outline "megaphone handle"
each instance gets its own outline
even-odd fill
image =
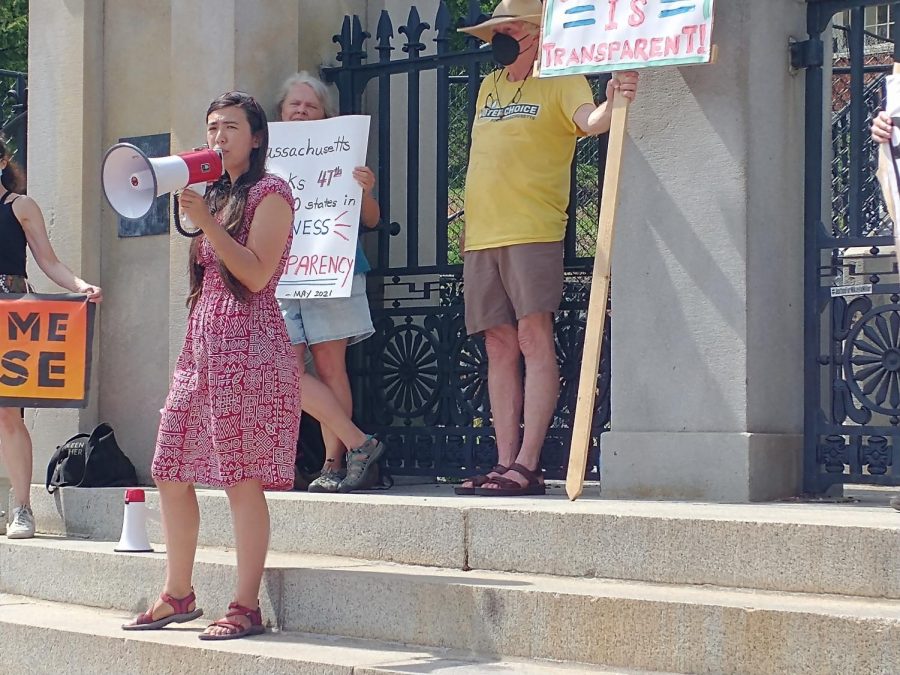
[[[184,229],[181,224],[179,210],[179,198],[177,193],[173,193],[173,220],[177,231],[183,236],[190,238],[194,238],[202,234],[202,230],[198,229],[192,232],[190,232]]]

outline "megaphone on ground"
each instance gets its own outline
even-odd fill
[[[118,552],[153,552],[147,533],[147,524],[148,511],[145,501],[145,494],[143,489],[127,489],[125,493],[125,506],[122,531],[119,543],[114,550]]]
[[[128,143],[120,143],[111,147],[104,157],[102,171],[102,183],[104,194],[111,207],[122,217],[131,220],[140,219],[148,213],[157,197],[187,187],[204,194],[207,183],[218,179],[224,171],[221,151],[209,149],[201,149],[165,157],[149,158],[140,148]]]

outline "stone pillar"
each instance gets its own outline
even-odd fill
[[[281,81],[296,70],[299,29],[299,7],[296,0],[269,0],[263,12],[259,3],[250,0],[172,0],[172,10],[170,111],[173,151],[185,151],[205,142],[205,112],[210,102],[221,93],[233,89],[244,90],[256,96],[271,117],[275,97]],[[175,234],[171,239],[169,266],[172,271],[169,292],[169,365],[171,370],[182,346],[187,318],[185,303],[188,288],[187,267],[189,241]]]
[[[106,291],[100,328],[103,384],[99,401],[102,418],[113,425],[119,445],[132,461],[142,482],[150,482],[149,470],[159,421],[158,411],[164,400],[169,383],[167,334],[170,276],[183,276],[184,266],[170,272],[168,259],[171,236],[168,232],[152,236],[119,237],[118,217],[102,196],[97,194],[103,209],[103,285]],[[123,138],[170,133],[170,47],[171,18],[169,3],[160,3],[149,13],[145,0],[116,0],[105,5],[103,43],[104,150]]]
[[[79,275],[91,282],[103,284],[101,269],[100,167],[102,156],[102,77],[104,0],[72,0],[63,7],[54,0],[32,0],[29,5],[29,72],[28,145],[29,193],[42,208],[50,239],[58,257]],[[42,483],[49,457],[56,446],[79,431],[88,431],[97,423],[102,354],[99,349],[99,329],[95,335],[90,405],[85,409],[38,409],[29,411],[25,419],[32,434],[34,449],[34,476]],[[44,277],[36,265],[30,264],[29,275],[39,291],[60,292],[58,288]],[[102,309],[97,315],[98,327],[103,319]]]
[[[602,438],[602,495],[621,498],[678,499],[737,502],[772,499],[797,494],[800,488],[803,398],[802,327],[804,76],[788,72],[788,40],[805,35],[805,5],[789,0],[759,0],[754,2],[718,3],[714,40],[720,48],[716,65],[651,70],[642,76],[640,96],[632,111],[622,171],[624,182],[613,262],[612,431]]]
[[[296,64],[298,70],[306,70],[317,76],[321,67],[338,65],[336,56],[339,46],[331,40],[332,36],[340,32],[342,19],[346,15],[359,15],[364,28],[374,36],[376,24],[370,21],[366,26],[367,5],[374,4],[369,0],[330,0],[326,3],[319,0],[300,0],[300,19],[299,26],[300,38]]]

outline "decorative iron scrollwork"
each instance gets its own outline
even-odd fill
[[[826,471],[830,473],[843,473],[846,465],[849,463],[849,459],[847,449],[848,447],[843,436],[833,435],[828,435],[819,447],[819,460],[824,466]]]
[[[844,367],[845,378],[854,398],[870,411],[895,417],[900,413],[900,305],[890,304],[871,309],[858,320],[849,332],[845,342]]]

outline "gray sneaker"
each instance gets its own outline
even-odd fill
[[[342,493],[347,493],[355,490],[371,488],[375,481],[378,462],[385,450],[385,445],[372,435],[361,447],[347,451],[347,476],[340,484],[338,491]]]
[[[31,507],[27,505],[23,505],[14,508],[12,514],[12,520],[7,529],[7,539],[22,539],[33,538],[35,535],[35,522],[33,513]]]
[[[323,471],[319,477],[309,484],[308,491],[314,493],[333,493],[337,492],[340,485],[346,475],[346,471],[341,470],[335,471]]]

